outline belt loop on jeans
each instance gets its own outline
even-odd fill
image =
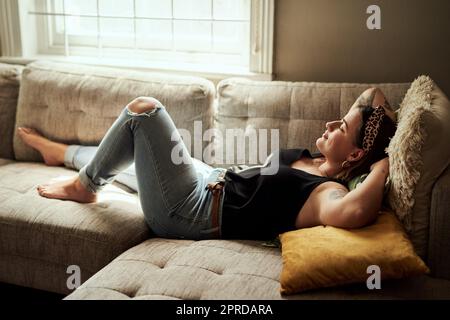
[[[212,193],[212,207],[211,212],[213,228],[217,228],[218,231],[217,234],[220,239],[221,233],[219,219],[220,201],[223,194],[223,190],[225,182],[225,170],[219,174],[219,175],[216,181],[208,184],[206,188]]]

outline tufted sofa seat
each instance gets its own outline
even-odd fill
[[[92,300],[101,299],[126,300],[130,299],[143,300],[167,299],[210,300],[250,300],[259,299],[263,300],[332,299],[430,299],[450,298],[450,281],[442,281],[425,276],[408,279],[383,281],[383,290],[368,290],[365,283],[311,291],[291,296],[281,296],[279,292],[279,278],[282,266],[280,250],[263,246],[263,242],[253,241],[231,241],[211,240],[198,242],[183,240],[150,239],[125,252],[101,270],[66,298],[66,300]]]
[[[232,297],[238,299],[256,297],[264,299],[276,299],[280,297],[278,292],[279,286],[278,276],[281,271],[281,262],[278,249],[262,247],[260,243],[249,241],[226,241],[212,240],[195,242],[186,240],[178,241],[162,239],[150,239],[126,252],[115,260],[73,293],[66,299],[109,299],[113,298],[126,299],[130,298],[141,299],[157,299],[162,297],[166,298],[195,300],[200,299],[228,299]],[[128,275],[125,282],[123,272]]]

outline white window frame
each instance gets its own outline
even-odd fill
[[[25,63],[40,59],[46,59],[62,61],[84,63],[88,64],[158,72],[179,73],[202,76],[217,81],[230,76],[241,76],[259,80],[273,80],[273,44],[274,22],[274,0],[251,0],[250,43],[250,63],[249,70],[236,69],[229,71],[219,70],[208,71],[199,69],[196,65],[180,65],[175,69],[168,63],[161,63],[149,66],[134,65],[121,60],[90,58],[60,56],[60,50],[53,55],[36,55],[38,43],[34,37],[27,36],[25,30],[30,26],[35,25],[35,21],[28,16],[25,0],[0,0],[0,28],[1,60],[8,62]],[[45,48],[46,51],[53,48]]]

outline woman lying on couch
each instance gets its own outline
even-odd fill
[[[115,179],[138,191],[145,218],[152,231],[160,237],[195,239],[225,238],[254,239],[272,239],[280,234],[294,229],[324,225],[346,228],[359,228],[375,221],[382,202],[384,188],[390,165],[385,150],[396,130],[395,117],[382,92],[375,87],[365,91],[363,95],[373,97],[371,106],[354,106],[342,119],[326,123],[326,132],[316,140],[316,144],[320,153],[311,155],[308,149],[283,149],[273,154],[265,166],[275,159],[279,160],[277,174],[271,175],[262,174],[263,166],[251,167],[240,172],[212,167],[189,156],[190,160],[177,165],[171,160],[172,150],[182,147],[184,155],[189,154],[180,137],[172,142],[172,135],[178,131],[165,108],[157,99],[143,97],[135,99],[127,105],[105,136],[98,147],[90,147],[57,143],[46,139],[33,129],[19,128],[18,133],[25,143],[39,151],[47,165],[54,166],[64,165],[79,170],[78,176],[68,181],[38,186],[37,190],[42,197],[89,203],[96,202],[98,191]],[[347,184],[352,178],[369,172],[368,176],[358,188],[348,191]]]

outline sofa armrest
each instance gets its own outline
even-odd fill
[[[17,105],[20,86],[20,80],[23,67],[16,65],[0,63],[0,158],[14,159],[13,144],[13,139]]]
[[[432,194],[430,214],[430,227],[428,260],[428,264],[431,270],[432,276],[446,279],[450,279],[450,199],[449,195],[450,187],[450,165],[439,178],[433,187]]]

